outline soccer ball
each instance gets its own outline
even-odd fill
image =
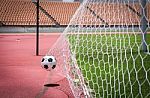
[[[50,71],[56,67],[56,60],[54,56],[44,56],[42,59],[41,64],[42,68],[43,68],[48,71]]]

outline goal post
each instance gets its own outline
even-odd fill
[[[62,74],[64,74],[68,80],[71,89],[73,93],[75,98],[150,98],[150,76],[149,78],[150,70],[150,55],[143,52],[150,52],[150,41],[148,41],[150,38],[150,27],[148,21],[150,21],[150,1],[141,0],[85,0],[76,11],[67,27],[47,54],[55,56],[57,60],[57,64],[62,70]],[[138,12],[141,16],[137,15]],[[132,10],[130,9],[132,6]]]
[[[39,54],[39,0],[37,0],[36,3],[36,56],[40,55]]]

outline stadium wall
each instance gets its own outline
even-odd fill
[[[14,26],[5,26],[7,27],[3,26],[1,27],[0,28],[0,33],[32,33],[36,32],[36,27],[34,26],[31,27],[30,25],[30,27],[26,26],[20,26],[22,27]],[[41,34],[42,33],[56,33],[54,32],[59,33],[60,33],[64,31],[65,27],[41,27],[39,29]]]

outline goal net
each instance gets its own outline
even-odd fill
[[[48,53],[48,55],[54,55],[57,60],[57,65],[62,69],[62,73],[65,75],[69,82],[70,87],[75,97],[76,98],[149,98],[150,96],[150,53],[150,27],[149,23],[150,19],[150,0],[85,0],[80,6],[75,13],[72,18],[68,26],[64,31]]]

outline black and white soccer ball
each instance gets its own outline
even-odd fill
[[[54,56],[44,56],[42,59],[41,64],[42,68],[43,68],[48,71],[50,71],[56,67],[56,60]]]

